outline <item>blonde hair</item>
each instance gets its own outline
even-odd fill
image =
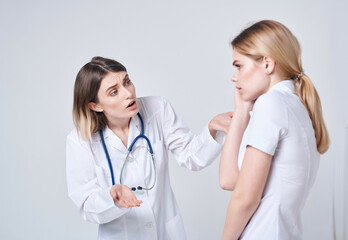
[[[107,127],[107,119],[103,112],[97,112],[90,109],[88,104],[91,102],[98,103],[98,99],[97,95],[102,80],[107,73],[112,72],[119,72],[123,71],[127,72],[126,68],[121,64],[115,60],[99,57],[94,57],[91,61],[83,66],[78,73],[75,81],[74,92],[73,115],[73,120],[76,128],[80,133],[82,138],[89,141],[92,137],[92,134]]]
[[[297,39],[286,26],[278,22],[271,20],[263,20],[252,25],[241,32],[231,43],[234,49],[240,53],[249,57],[255,60],[258,60],[266,56],[270,57],[274,59],[277,73],[285,79],[292,79],[295,81],[298,95],[307,109],[312,122],[315,134],[318,152],[322,154],[328,150],[330,142],[329,136],[323,117],[321,103],[319,96],[309,77],[304,74],[303,71],[301,57],[301,48]]]

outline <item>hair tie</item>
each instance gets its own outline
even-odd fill
[[[297,81],[301,79],[304,75],[304,74],[305,73],[301,72],[293,78],[296,82]]]

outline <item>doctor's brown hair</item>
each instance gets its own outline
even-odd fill
[[[315,133],[318,152],[322,154],[328,150],[330,141],[327,129],[323,117],[321,103],[319,96],[309,77],[304,74],[303,71],[301,57],[301,48],[297,39],[286,26],[280,23],[272,20],[263,20],[252,25],[241,32],[231,43],[234,50],[256,61],[266,56],[271,57],[275,62],[275,71],[284,79],[292,79],[296,85],[298,95],[305,106],[310,116]]]
[[[102,80],[108,72],[119,72],[123,71],[127,72],[126,68],[121,64],[114,60],[101,57],[93,57],[91,61],[83,66],[78,73],[75,81],[74,90],[73,115],[73,118],[76,129],[79,131],[83,139],[91,139],[92,134],[100,130],[105,128],[107,124],[107,120],[103,112],[96,112],[90,109],[88,105],[91,101],[92,102],[98,103],[98,98],[97,96]]]

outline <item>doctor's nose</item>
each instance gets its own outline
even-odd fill
[[[123,94],[125,99],[131,98],[132,97],[132,93],[129,89],[125,88],[123,88]]]

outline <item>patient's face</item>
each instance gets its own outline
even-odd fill
[[[261,95],[268,91],[271,82],[269,77],[265,70],[264,64],[263,64],[262,60],[256,61],[249,57],[245,55],[240,54],[238,51],[234,50],[233,53],[233,64],[236,68],[231,80],[236,83],[236,87],[239,93],[241,94],[241,98],[245,101],[252,101],[256,99]]]

